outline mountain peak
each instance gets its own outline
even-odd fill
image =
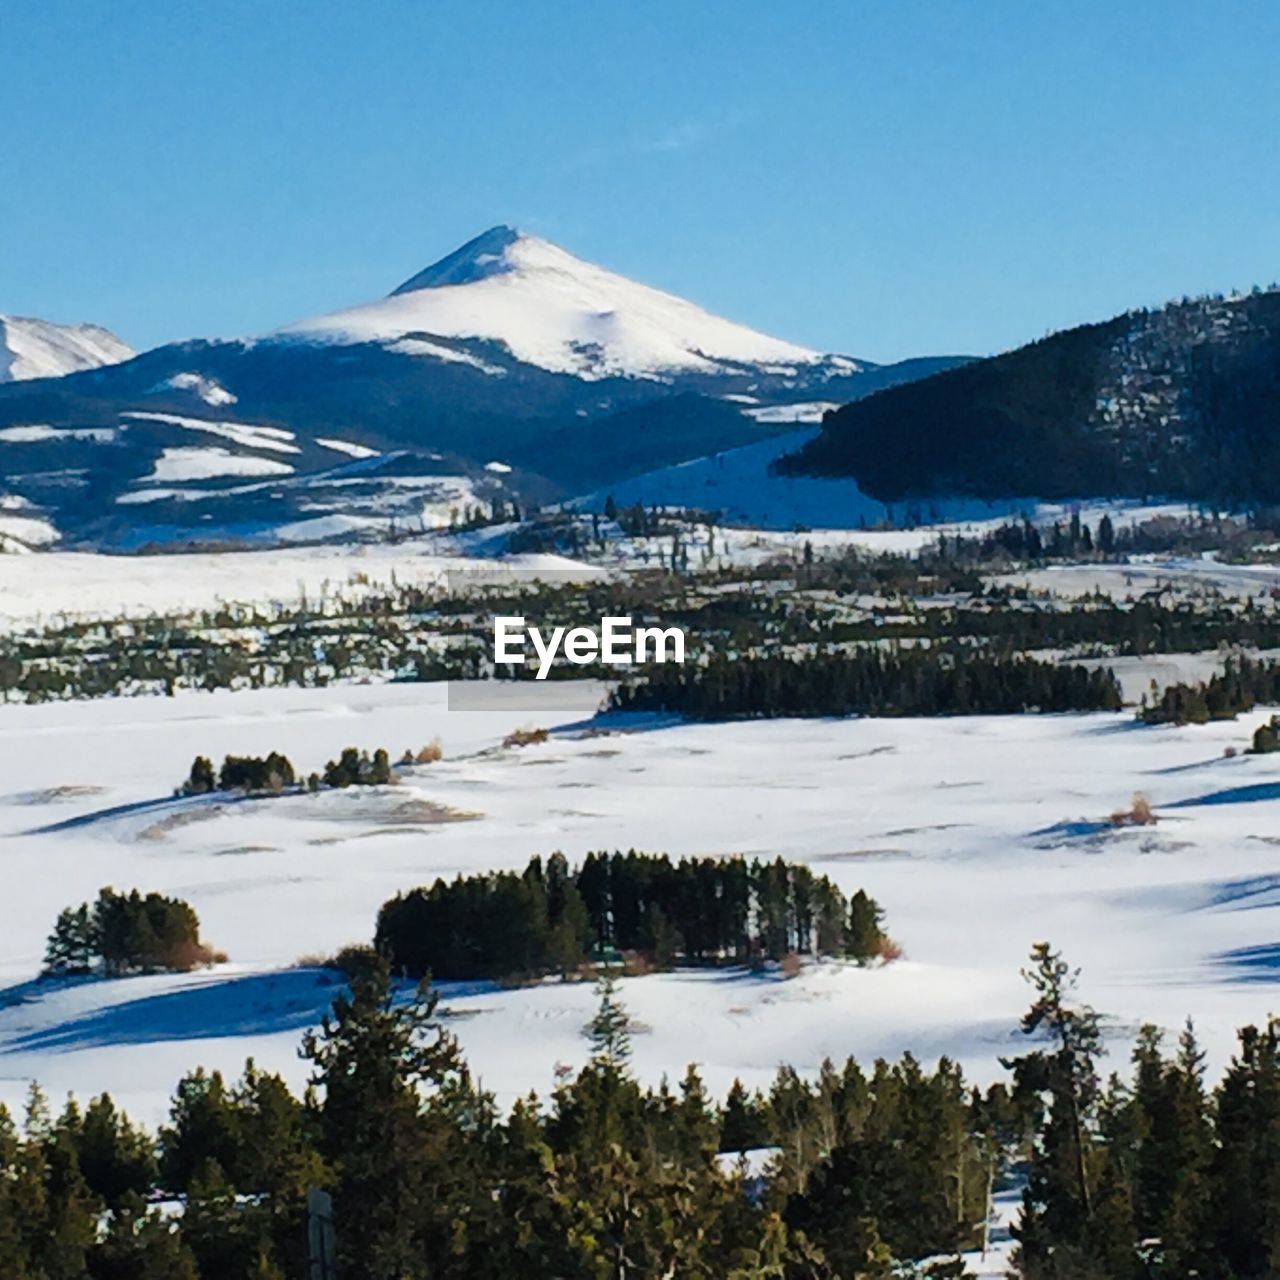
[[[0,383],[65,375],[127,360],[136,353],[109,330],[90,324],[62,325],[36,318],[0,314]]]
[[[451,353],[423,338],[479,339],[505,347],[514,359],[553,372],[593,379],[608,377],[668,378],[674,373],[739,374],[749,365],[766,375],[794,375],[796,367],[821,362],[821,354],[722,319],[685,300],[638,283],[575,256],[548,241],[505,225],[492,227],[401,284],[383,300],[306,320],[279,331],[288,337],[353,343],[379,342],[405,353],[449,360]],[[406,337],[418,345],[404,347]]]
[[[516,269],[509,250],[520,242],[532,239],[510,225],[500,224],[490,228],[416,274],[392,291],[391,297],[423,289],[468,284]]]

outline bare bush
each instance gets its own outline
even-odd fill
[[[902,946],[890,937],[885,936],[880,943],[877,954],[878,959],[885,965],[901,959],[904,954]]]
[[[651,957],[644,952],[637,950],[626,950],[621,953],[621,972],[625,977],[643,976],[653,971],[653,963]]]
[[[1154,811],[1147,796],[1140,792],[1133,795],[1130,809],[1114,811],[1107,820],[1112,827],[1146,826],[1155,825],[1158,821],[1158,817]]]
[[[549,739],[549,732],[544,728],[521,728],[513,731],[504,738],[502,744],[504,748],[522,747],[544,743]]]
[[[200,968],[205,968],[227,963],[228,959],[227,953],[215,949],[204,942],[184,941],[175,944],[166,953],[164,959],[164,967],[177,972],[188,972]]]

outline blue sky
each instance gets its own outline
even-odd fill
[[[490,224],[510,221],[591,259],[781,337],[874,359],[1003,349],[1072,323],[1182,295],[1280,279],[1280,6],[1272,3],[977,3],[665,0],[461,0],[222,0],[169,5],[142,0],[8,0],[0,43],[0,311],[105,323],[139,347],[195,335],[246,334],[379,295]]]

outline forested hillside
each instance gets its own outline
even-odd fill
[[[1273,289],[1240,297],[1187,300],[1060,332],[1017,350],[882,392],[826,416],[820,436],[776,465],[783,473],[854,477],[864,491],[883,501],[932,496],[1072,498],[1084,496],[1183,497],[1216,505],[1270,502],[1280,497],[1280,339],[1280,292]]]

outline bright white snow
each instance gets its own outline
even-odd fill
[[[48,552],[33,556],[0,556],[0,629],[61,617],[83,619],[184,612],[213,608],[221,601],[251,603],[292,603],[342,589],[349,597],[363,591],[375,595],[393,579],[407,585],[430,585],[440,582],[446,572],[470,568],[494,568],[492,561],[438,553],[431,541],[410,540],[393,543],[357,544],[249,551],[120,556],[81,552]],[[508,556],[501,564],[506,570],[574,570],[590,577],[594,571],[555,555]],[[21,521],[23,517],[5,515],[0,518],[0,533],[8,521]]]
[[[763,1086],[783,1061],[812,1072],[825,1056],[954,1055],[979,1082],[1003,1076],[997,1059],[1018,1049],[1017,1019],[1029,999],[1017,971],[1033,941],[1048,938],[1084,969],[1084,995],[1106,1015],[1108,1042],[1119,1059],[1143,1019],[1174,1028],[1192,1014],[1217,1070],[1231,1050],[1236,1026],[1265,1017],[1275,998],[1280,758],[1234,756],[1265,712],[1198,728],[1138,727],[1128,715],[785,721],[659,727],[599,737],[570,728],[539,747],[502,751],[500,737],[522,724],[582,723],[601,691],[589,685],[543,689],[543,708],[450,712],[441,686],[388,685],[6,707],[0,715],[0,844],[6,865],[0,924],[0,1096],[16,1102],[33,1076],[55,1093],[108,1089],[146,1120],[158,1118],[179,1073],[199,1063],[235,1072],[246,1054],[302,1083],[296,1040],[333,994],[318,971],[292,968],[299,957],[369,937],[377,907],[389,894],[441,875],[523,865],[529,855],[631,846],[680,854],[786,855],[878,897],[906,959],[880,970],[823,962],[793,980],[734,972],[683,972],[626,981],[622,998],[646,1031],[635,1037],[635,1069],[651,1082],[695,1060],[716,1092],[736,1077]],[[62,987],[31,984],[56,910],[109,884],[178,893],[194,903],[210,941],[230,952],[232,965],[207,973]],[[527,1088],[550,1089],[556,1064],[583,1062],[591,986],[551,982],[529,989],[449,985],[444,1005],[479,1076],[506,1104]],[[195,754],[285,752],[306,772],[349,745],[400,751],[440,735],[445,761],[409,771],[397,787],[258,800],[175,800],[170,791]],[[1106,820],[1138,791],[1148,793],[1161,818],[1157,827],[1117,829]]]
[[[0,383],[64,375],[129,360],[136,352],[105,328],[90,324],[62,325],[35,318],[0,315]]]
[[[545,240],[504,227],[495,227],[406,282],[386,299],[296,323],[279,332],[305,339],[400,344],[408,337],[415,347],[396,345],[392,349],[458,359],[458,352],[443,352],[420,335],[490,339],[504,344],[517,359],[546,369],[594,379],[609,376],[655,377],[674,370],[716,372],[728,363],[801,365],[821,360],[819,353],[765,335],[715,316],[690,303],[581,260]]]
[[[330,438],[317,438],[315,443],[321,446],[357,459],[366,459],[379,456],[379,451],[370,447],[342,440]]]
[[[186,447],[164,448],[154,463],[152,472],[144,479],[149,482],[172,482],[196,480],[225,476],[260,476],[292,474],[294,467],[276,460],[241,454],[234,454],[223,447]]]
[[[229,440],[244,447],[294,454],[301,452],[293,442],[296,438],[295,433],[284,429],[229,421],[215,421],[157,412],[127,411],[121,414],[122,418],[174,426],[187,430],[212,434]]]
[[[9,427],[0,429],[0,443],[18,444],[33,443],[45,443],[53,441],[88,441],[96,443],[111,443],[116,437],[115,428],[59,428],[43,424],[31,424]]]
[[[153,391],[177,390],[189,392],[209,406],[220,407],[236,403],[239,398],[221,385],[218,381],[193,372],[183,372],[174,375],[157,385]]]

